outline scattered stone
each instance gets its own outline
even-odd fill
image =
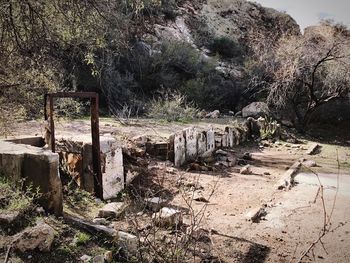
[[[199,111],[196,115],[197,118],[202,119],[206,117],[206,113],[203,109],[202,111]]]
[[[159,226],[168,227],[170,227],[176,225],[181,225],[183,221],[181,211],[172,208],[164,207],[157,213],[153,214],[152,218],[155,220],[155,224]]]
[[[263,174],[267,176],[271,175],[271,173],[269,172],[264,172]]]
[[[227,156],[225,155],[229,154],[227,152],[220,149],[219,148],[216,152],[216,154],[221,155]]]
[[[242,116],[242,111],[237,111],[239,112],[236,112],[234,116],[236,116],[234,117]]]
[[[220,156],[216,159],[219,161],[223,162],[227,162],[228,158],[225,156]]]
[[[144,135],[140,136],[136,136],[131,139],[136,143],[136,144],[138,147],[142,147],[146,145],[146,143],[149,141],[148,138]]]
[[[238,159],[237,162],[238,165],[247,165],[247,161],[243,159]]]
[[[252,159],[252,154],[248,152],[246,152],[244,153],[242,158],[245,160],[252,160],[253,158]]]
[[[113,261],[113,255],[112,251],[106,251],[104,254],[104,258],[105,262],[110,263]]]
[[[255,118],[267,116],[269,115],[269,109],[266,103],[262,102],[254,102],[250,104],[242,109],[242,116],[245,118],[251,117]]]
[[[80,260],[84,262],[90,262],[90,261],[92,257],[85,254],[84,255],[80,257]]]
[[[119,230],[116,237],[118,245],[122,247],[123,249],[127,254],[136,255],[136,254],[138,250],[138,239],[137,237],[133,235]]]
[[[14,224],[20,217],[20,213],[18,211],[4,212],[2,211],[0,215],[0,226],[8,226]]]
[[[231,116],[234,116],[236,114],[232,111],[230,111],[227,113]]]
[[[125,206],[123,202],[113,202],[106,204],[104,207],[99,210],[98,217],[103,218],[116,218],[120,217],[123,212],[124,212]]]
[[[37,207],[35,210],[35,212],[39,215],[44,215],[45,213],[45,211],[43,207]]]
[[[223,166],[227,168],[228,166],[229,168],[229,163],[226,161],[219,161],[214,164],[214,165],[218,167]]]
[[[104,218],[94,218],[93,221],[94,224],[103,225],[108,225],[108,221]]]
[[[270,147],[270,142],[266,140],[263,140],[260,142],[263,147]]]
[[[20,233],[15,235],[13,241],[12,245],[14,249],[22,252],[32,251],[38,249],[39,251],[48,252],[51,250],[51,246],[54,240],[56,233],[52,227],[47,224],[43,222],[39,222],[36,226],[26,229]]]
[[[314,167],[318,166],[317,165],[317,163],[315,161],[311,160],[307,160],[303,162],[302,165],[309,168]]]
[[[193,196],[193,200],[201,202],[208,203],[209,201],[203,196],[201,192],[194,192]]]
[[[313,143],[308,149],[306,153],[307,155],[311,155],[315,154],[316,150],[320,147],[317,143]]]
[[[247,165],[243,167],[240,169],[240,174],[247,175],[253,174],[252,173],[250,166],[251,165]]]
[[[296,175],[298,172],[301,166],[301,162],[300,161],[296,161],[282,176],[280,181],[277,184],[277,189],[280,190],[287,189],[291,188],[294,184],[294,180]]]
[[[254,223],[259,223],[262,217],[263,217],[267,215],[265,208],[258,207],[251,209],[246,215],[246,219],[253,222]]]
[[[236,164],[237,160],[237,158],[233,156],[229,156],[228,158],[227,156],[227,161],[233,164],[234,166]]]
[[[167,200],[163,199],[159,197],[151,197],[153,198],[149,198],[145,199],[146,204],[148,208],[155,212],[158,211],[166,204]]]
[[[220,116],[220,111],[219,110],[215,110],[215,111],[209,113],[204,117],[209,118],[219,118]]]
[[[102,255],[98,255],[94,257],[92,261],[94,263],[104,263],[104,256]]]

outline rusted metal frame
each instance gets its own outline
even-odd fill
[[[90,100],[91,123],[92,143],[93,168],[94,175],[94,184],[95,192],[96,196],[102,199],[103,199],[102,175],[101,168],[100,148],[99,127],[99,98],[97,93],[95,97],[91,97]]]
[[[58,92],[56,93],[52,93],[47,95],[49,96],[53,96],[57,98],[88,98],[86,99],[94,98],[98,98],[98,94],[94,92]]]
[[[51,148],[52,152],[55,152],[55,139],[54,120],[53,116],[54,112],[53,102],[54,98],[89,98],[90,100],[91,125],[92,143],[93,170],[94,176],[94,183],[95,195],[103,200],[102,174],[101,169],[100,148],[99,125],[99,94],[92,92],[57,92],[59,93],[45,94],[44,99],[44,104],[45,108],[44,110],[45,120],[49,120],[50,129],[51,135]],[[47,114],[47,100],[49,100],[49,114]]]
[[[53,96],[49,96],[49,121],[51,145],[51,148],[52,152],[55,152],[55,135],[54,118],[54,108],[53,101],[54,97]]]

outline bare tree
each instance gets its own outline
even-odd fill
[[[304,35],[284,36],[277,43],[269,45],[269,51],[262,52],[260,48],[258,55],[261,76],[253,75],[250,88],[254,89],[265,94],[269,104],[276,109],[284,109],[289,108],[293,110],[296,117],[295,123],[302,131],[308,125],[311,116],[318,107],[331,101],[340,98],[348,96],[350,89],[350,73],[349,69],[350,63],[350,33],[348,29],[343,26],[335,25],[325,22],[320,25],[312,27],[306,29]]]

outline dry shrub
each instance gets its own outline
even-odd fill
[[[192,120],[197,116],[198,110],[192,102],[187,102],[186,97],[178,92],[165,91],[161,97],[152,100],[149,106],[148,112],[148,116],[153,118],[166,120],[170,122],[173,121],[187,121]]]

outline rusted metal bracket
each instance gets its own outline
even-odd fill
[[[94,183],[95,195],[103,200],[102,175],[101,169],[100,148],[99,125],[99,95],[94,92],[60,92],[56,93],[44,94],[44,110],[45,120],[49,120],[49,124],[51,135],[51,148],[52,152],[55,152],[55,136],[54,113],[54,98],[81,98],[90,99],[91,128],[92,140],[92,153],[93,163]],[[49,113],[47,113],[47,103],[49,103]]]

